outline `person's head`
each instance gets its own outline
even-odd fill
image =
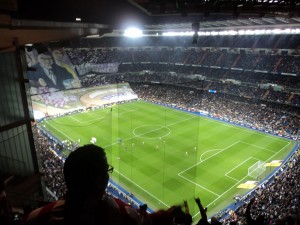
[[[64,53],[62,49],[54,49],[53,51],[52,49],[52,54],[55,61],[61,62],[63,59]]]
[[[95,145],[89,144],[90,145],[85,145],[78,148],[69,155],[65,162],[64,167],[64,175],[67,188],[69,192],[74,193],[80,193],[84,194],[99,195],[101,198],[104,193],[108,183],[109,177],[109,173],[111,169],[107,161],[106,155],[104,149]]]
[[[52,57],[50,53],[48,52],[44,52],[46,53],[42,53],[38,55],[38,60],[41,66],[46,69],[52,69],[53,62],[54,62]]]

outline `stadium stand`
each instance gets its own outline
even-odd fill
[[[245,78],[250,83],[272,82],[281,85],[288,84],[285,86],[290,87],[288,82],[290,78],[274,77],[266,75],[257,80],[256,74],[252,73],[253,77],[249,76],[233,71],[229,72],[224,69],[224,76],[221,76],[220,70],[216,71],[207,68],[203,68],[203,74],[207,75],[212,80],[200,81],[191,81],[184,76],[173,76],[168,73],[162,73],[159,71],[165,71],[165,65],[151,65],[155,73],[151,74],[139,75],[130,74],[128,69],[121,67],[121,74],[110,75],[96,74],[91,77],[86,77],[81,80],[83,87],[111,84],[120,80],[129,81],[132,89],[137,93],[139,97],[145,100],[157,103],[165,104],[187,110],[203,110],[208,111],[209,115],[241,125],[267,131],[271,133],[293,138],[297,138],[299,125],[298,105],[286,101],[291,95],[284,92],[277,92],[270,90],[268,94],[268,98],[264,98],[266,91],[258,88],[253,93],[253,88],[246,86],[235,85],[231,83],[226,84],[218,82],[215,80],[229,77],[241,80]],[[267,223],[276,223],[285,221],[292,216],[294,222],[298,213],[299,197],[297,194],[299,191],[299,149],[297,150],[271,183],[267,185],[263,185],[255,191],[256,195],[255,207],[253,207],[252,212],[255,218],[260,212],[264,212]],[[34,133],[39,136],[38,141],[41,145],[36,149],[44,149],[41,157],[47,157],[42,160],[44,162],[43,169],[47,175],[46,184],[54,195],[49,198],[50,202],[53,200],[53,196],[62,197],[64,192],[64,186],[56,187],[57,179],[62,179],[58,175],[62,162],[61,158],[53,151],[49,151],[49,139],[40,134],[38,130]],[[250,196],[240,200],[245,205],[239,208],[234,214],[228,210],[224,210],[216,215],[219,220],[226,224],[238,223],[245,224],[245,210],[246,204],[250,200]],[[129,196],[119,191],[115,192],[115,186],[110,185],[110,193],[114,193],[119,197],[128,201],[132,205],[134,202]],[[133,64],[130,69],[134,68],[134,72],[142,71],[144,67],[138,64]],[[149,56],[149,52],[145,52],[131,58],[139,58],[142,60]],[[204,90],[208,85],[210,89],[218,90],[216,94],[211,94]],[[151,84],[151,81],[160,82],[161,84]],[[50,148],[57,149],[55,142]],[[69,50],[68,54],[72,57],[73,52]],[[172,71],[178,71],[173,65]],[[283,205],[285,210],[279,210]],[[86,63],[84,55],[82,59]],[[292,193],[291,189],[296,189]],[[298,79],[293,77],[290,79]],[[128,55],[128,52],[123,55]]]
[[[89,64],[112,63],[119,63],[118,73],[108,74],[88,71],[80,77],[81,87],[89,87],[100,86],[127,81],[140,99],[188,111],[206,111],[210,117],[216,118],[250,128],[293,139],[298,141],[300,124],[299,115],[300,98],[299,89],[299,57],[294,55],[270,54],[273,52],[252,52],[251,47],[253,43],[250,38],[240,42],[239,48],[246,48],[239,51],[226,48],[226,40],[216,48],[217,44],[205,38],[201,44],[214,47],[201,48],[201,46],[185,49],[184,42],[185,38],[179,39],[178,48],[166,47],[168,39],[148,39],[150,47],[118,50],[114,49],[113,41],[117,43],[117,39],[105,40],[100,43],[93,43],[99,40],[87,40],[91,46],[101,46],[104,41],[106,46],[111,45],[112,49],[102,48],[83,48],[84,42],[76,48],[65,47],[66,52],[75,68],[83,68]],[[263,211],[265,219],[265,224],[278,224],[286,222],[289,217],[295,222],[299,213],[299,182],[299,148],[270,182],[262,185],[254,191],[257,199],[252,207],[252,213],[255,218]],[[63,181],[62,171],[64,159],[59,150],[63,144],[44,133],[33,124],[33,132],[42,175],[46,188],[49,203],[63,197],[66,191]],[[226,224],[247,224],[245,217],[245,206],[254,195],[249,195],[238,201],[240,206],[234,213],[226,209],[216,214],[216,218]],[[111,183],[106,191],[138,208],[140,203],[132,196]],[[268,47],[272,50],[274,42],[269,43],[267,38],[263,38],[262,43],[268,43]],[[285,44],[277,41],[277,47]],[[216,93],[208,92],[213,89]],[[294,41],[289,47],[295,45]],[[158,44],[163,47],[157,48]]]

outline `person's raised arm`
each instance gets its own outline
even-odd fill
[[[208,220],[207,219],[207,213],[206,215],[207,208],[204,209],[202,205],[199,197],[197,197],[196,199],[195,197],[195,202],[197,203],[202,219]]]

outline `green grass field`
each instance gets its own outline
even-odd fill
[[[294,142],[262,133],[177,110],[141,101],[137,101],[99,110],[61,117],[43,122],[45,128],[60,140],[71,140],[77,142],[80,138],[80,145],[89,144],[92,136],[97,138],[96,144],[105,147],[109,161],[115,168],[112,179],[134,194],[138,198],[148,204],[151,208],[156,209],[182,203],[184,198],[188,200],[192,216],[198,218],[198,210],[194,201],[194,196],[199,196],[204,206],[208,206],[208,215],[211,216],[233,202],[233,196],[246,193],[248,189],[237,188],[240,184],[256,179],[247,176],[248,168],[258,161],[283,160],[294,147]],[[271,172],[276,167],[267,167],[264,176]],[[122,142],[118,143],[118,138],[122,138]]]

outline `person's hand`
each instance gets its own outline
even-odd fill
[[[200,198],[198,197],[194,199],[196,200],[195,201],[198,205],[201,204]]]
[[[185,208],[188,204],[187,203],[187,200],[183,200]]]
[[[39,77],[38,82],[41,87],[46,87],[47,85],[46,81],[42,78],[40,78]]]

